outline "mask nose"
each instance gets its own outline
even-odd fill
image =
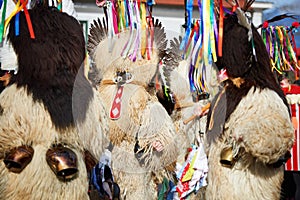
[[[76,178],[78,170],[77,157],[75,153],[70,149],[66,147],[62,146],[55,146],[47,151],[46,155],[46,159],[48,164],[59,180],[66,181]]]
[[[22,172],[25,167],[31,162],[34,153],[34,149],[32,147],[23,145],[21,146],[20,146],[10,150],[3,160],[6,167],[9,171],[14,173],[18,173]]]

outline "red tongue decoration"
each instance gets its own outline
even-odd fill
[[[113,102],[110,112],[110,118],[114,120],[119,118],[121,113],[121,101],[123,93],[123,86],[121,86],[123,85],[119,86],[117,92],[113,101]]]
[[[106,1],[107,0],[96,0],[96,5],[99,7],[103,7],[105,5]]]

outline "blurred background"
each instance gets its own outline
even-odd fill
[[[153,16],[159,18],[165,28],[168,37],[172,37],[184,34],[184,29],[182,26],[185,22],[185,0],[155,0],[156,4],[153,8]],[[300,21],[300,5],[299,0],[289,0],[285,1],[279,0],[256,0],[253,4],[251,8],[251,13],[254,25],[258,26],[263,23],[263,21],[270,19],[276,15],[285,14],[289,14],[294,15],[298,22]],[[82,22],[87,35],[90,24],[93,20],[103,16],[103,10],[95,5],[95,0],[73,0],[75,5],[75,11],[76,9],[78,19]],[[291,18],[287,18],[277,22],[271,23],[269,25],[275,25],[290,26],[296,20]],[[197,5],[197,0],[194,0],[194,5],[193,18],[199,18],[199,13]],[[297,46],[300,47],[300,32],[296,32],[295,37]],[[300,55],[300,48],[298,48],[298,52],[297,55]],[[240,0],[241,2],[244,0]]]

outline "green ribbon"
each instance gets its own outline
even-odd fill
[[[165,200],[166,195],[167,196],[166,192],[167,193],[169,189],[169,182],[164,176],[162,186],[159,192],[158,196],[158,200]]]
[[[1,20],[0,29],[0,43],[2,43],[4,35],[4,26],[6,13],[7,1],[8,0],[4,0],[3,9]]]

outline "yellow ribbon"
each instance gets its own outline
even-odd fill
[[[203,4],[204,14],[203,18],[206,19],[205,22],[205,24],[203,28],[203,46],[204,50],[203,54],[204,58],[204,63],[208,65],[208,56],[209,58],[208,51],[208,46],[210,30],[210,14],[209,16],[210,8],[210,2],[206,1],[204,1]]]
[[[147,26],[146,11],[146,7],[145,3],[141,3],[140,5],[141,15],[141,24],[142,22],[141,27],[141,54],[144,58],[146,51],[147,43],[146,39],[147,41]]]
[[[211,52],[213,57],[213,61],[216,62],[217,60],[216,50],[215,41],[214,29],[212,25],[211,27],[210,34],[211,47],[211,51],[213,52]]]
[[[197,150],[193,156],[192,160],[189,167],[181,181],[184,182],[191,180],[193,176],[194,172],[195,171],[193,167],[197,156],[198,151]]]
[[[283,72],[278,69],[277,68],[274,61],[271,59],[270,58],[272,71],[274,71],[274,68],[279,74],[283,74],[281,73]]]
[[[12,18],[19,12],[23,9],[23,7],[27,5],[28,0],[24,1],[22,5],[20,2],[20,0],[18,0],[18,1],[14,9],[11,13],[9,17],[5,20],[4,27],[4,36],[6,33],[7,27]]]
[[[126,25],[125,24],[125,16],[126,18],[125,13],[125,9],[124,2],[122,1],[120,2],[119,0],[118,5],[119,3],[120,13],[119,15],[120,19],[120,32],[124,31]]]

